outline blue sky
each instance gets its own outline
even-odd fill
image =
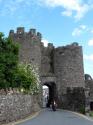
[[[48,42],[52,42],[56,47],[70,44],[74,42],[78,42],[83,48],[84,68],[84,72],[90,74],[92,77],[93,75],[93,0],[0,0],[0,31],[4,33],[7,37],[10,29],[14,29],[16,32],[16,28],[21,26],[25,27],[26,32],[27,31],[31,28],[36,28],[37,30],[38,31],[42,33],[43,37],[42,41],[46,44]]]

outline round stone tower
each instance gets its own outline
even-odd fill
[[[67,108],[69,101],[72,101],[74,104],[73,100],[74,101],[73,97],[70,98],[68,102],[68,92],[69,94],[73,93],[74,91],[75,90],[79,91],[77,92],[78,94],[80,90],[81,91],[83,92],[81,92],[83,96],[81,97],[84,98],[84,93],[83,89],[84,91],[85,86],[84,77],[83,60],[82,47],[75,43],[72,44],[67,46],[65,46],[56,48],[54,52],[54,70],[56,78],[57,89],[58,95],[59,104],[62,105]],[[69,108],[72,108],[76,106],[73,104],[74,106],[71,105]],[[68,89],[69,90],[70,90],[71,93],[69,93]],[[76,95],[77,97],[79,96],[77,95]]]

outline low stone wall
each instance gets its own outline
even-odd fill
[[[21,94],[13,94],[9,95],[0,95],[0,125],[6,123],[12,122],[13,121],[17,121],[19,119],[25,118],[25,117],[30,115],[32,113],[40,110],[40,108],[38,102],[38,96],[27,95]]]

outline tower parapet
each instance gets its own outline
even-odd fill
[[[37,36],[41,41],[42,38],[42,34],[39,32],[37,32]]]
[[[25,30],[24,32],[24,27],[18,27],[17,30],[17,34],[24,34]]]
[[[48,43],[48,48],[54,48],[53,43]]]
[[[72,46],[78,46],[80,45],[76,42],[74,42],[73,41]]]
[[[42,35],[40,32],[36,32],[36,28],[35,30],[34,28],[29,30],[29,32],[25,32],[25,28],[23,27],[18,27],[15,33],[14,30],[10,30],[9,35],[11,37],[13,37],[13,39],[16,38],[14,39],[19,38],[19,39],[25,37],[29,39],[30,37],[30,39],[34,39],[36,41],[40,41],[41,43]]]
[[[9,36],[13,36],[14,34],[14,30],[10,30],[9,35]]]
[[[30,29],[29,33],[31,33],[31,35],[36,35],[36,29]]]
[[[22,62],[27,63],[25,62],[35,64],[39,66],[37,67],[40,67],[41,55],[41,35],[42,37],[41,33],[37,32],[36,33],[36,29],[30,29],[30,31],[26,32],[24,28],[25,27],[18,27],[15,33],[14,30],[10,30],[9,37],[11,37],[13,41],[18,43],[20,44],[19,55],[19,61]]]

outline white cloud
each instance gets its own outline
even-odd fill
[[[72,33],[72,36],[79,36],[84,33],[90,30],[88,28],[86,25],[80,25],[80,26],[74,29]]]
[[[89,47],[90,46],[93,46],[93,39],[90,39],[88,42]]]
[[[89,55],[84,55],[84,59],[86,60],[93,61],[93,54]]]
[[[73,30],[72,35],[73,36],[80,36],[82,34],[86,33],[93,34],[93,28],[92,28],[87,25],[81,25],[77,27]],[[88,44],[91,45],[91,41],[92,40],[93,42],[93,39],[91,39],[91,40],[89,40]]]
[[[36,4],[40,6],[41,5],[48,7],[55,7],[53,8],[57,7],[61,7],[63,11],[61,13],[62,15],[67,16],[72,16],[76,19],[78,20],[84,16],[91,8],[92,5],[87,3],[83,3],[85,2],[82,0],[35,0],[37,1],[33,0],[7,0],[9,1],[0,0],[0,3],[5,3],[1,5],[3,5],[2,9],[0,8],[1,11],[6,14],[12,14],[10,13],[14,14],[18,9],[23,10],[25,8],[27,10],[29,6],[31,9],[31,5]]]
[[[77,28],[76,27],[72,33],[72,36],[80,36],[82,32],[82,30]]]
[[[47,47],[49,42],[48,40],[44,39],[43,38],[41,42],[43,42],[45,47]]]
[[[63,12],[62,11],[62,15],[67,16],[72,16],[72,11],[67,10]]]
[[[80,25],[80,28],[83,30],[87,28],[87,26],[85,25]]]
[[[88,7],[90,6],[85,4],[83,6],[82,5],[78,11],[77,9],[77,12],[75,16],[75,19],[80,20],[83,16],[84,18],[84,15],[88,12],[91,7],[92,6]]]
[[[66,9],[61,13],[66,16],[70,16],[74,15],[74,18],[78,20],[84,16],[89,10],[91,7],[92,6],[83,2],[85,1],[81,0],[38,0],[41,4],[46,5],[48,7],[63,7],[61,8]],[[75,16],[74,13],[73,12],[75,12]]]

